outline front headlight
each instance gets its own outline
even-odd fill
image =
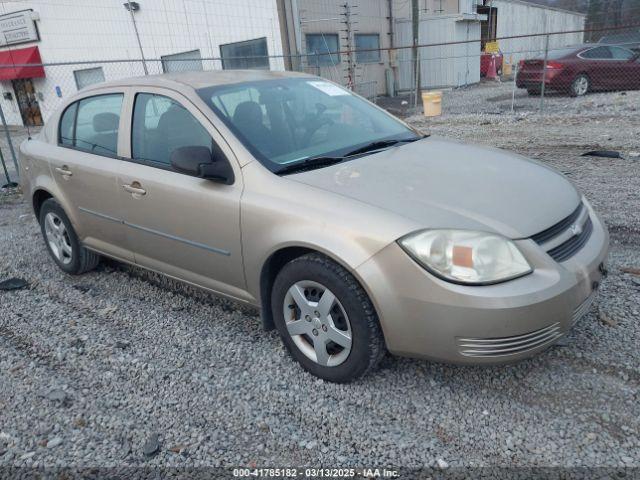
[[[443,279],[457,283],[480,285],[492,284],[507,281],[530,273],[532,268],[512,241],[502,236],[481,232],[462,230],[426,230],[407,235],[398,241],[402,248],[416,261],[433,274]]]

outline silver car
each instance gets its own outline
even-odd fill
[[[288,72],[234,71],[188,73],[128,79],[94,86],[67,100],[37,137],[24,142],[20,148],[23,189],[41,225],[45,243],[54,261],[69,275],[94,269],[102,255],[130,263],[260,308],[265,330],[276,328],[292,356],[310,373],[333,382],[349,382],[374,368],[385,352],[457,363],[497,363],[518,360],[542,351],[566,333],[589,308],[604,273],[609,236],[596,212],[568,180],[547,166],[504,151],[426,136],[344,88],[321,78]]]

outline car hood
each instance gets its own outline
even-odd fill
[[[395,147],[336,165],[289,176],[290,180],[300,182],[393,212],[415,222],[417,228],[446,228],[473,229],[497,233],[513,239],[529,237],[553,225],[571,214],[580,202],[580,195],[571,183],[556,171],[540,163],[516,154],[493,148],[475,146],[429,136],[423,140]]]

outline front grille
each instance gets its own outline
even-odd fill
[[[517,336],[494,338],[457,338],[458,347],[461,354],[468,357],[484,358],[491,357],[502,357],[519,354],[548,345],[563,335],[559,322],[548,326],[538,330]]]
[[[531,237],[537,244],[542,244],[554,238],[562,233],[570,227],[580,216],[584,207],[582,203],[580,204],[573,213],[558,223],[547,229]]]
[[[586,244],[590,237],[593,230],[593,223],[589,217],[586,222],[582,227],[582,233],[574,236],[559,246],[548,251],[547,253],[558,262],[562,262],[570,258],[582,248]]]
[[[534,241],[544,248],[551,257],[558,262],[562,262],[567,260],[577,253],[588,241],[593,231],[593,223],[585,206],[581,203],[572,214],[549,228],[531,237]]]

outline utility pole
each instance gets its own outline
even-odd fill
[[[291,0],[291,8],[292,20],[294,32],[296,56],[296,65],[294,69],[301,72],[305,70],[304,69],[306,57],[302,56],[303,49],[302,46],[302,30],[298,0]]]
[[[412,57],[414,73],[415,91],[414,107],[417,107],[418,103],[418,98],[420,94],[420,73],[418,53],[419,35],[419,5],[418,0],[412,0],[412,35],[413,39],[412,48]]]
[[[387,0],[389,17],[388,16],[389,24],[389,52],[388,50],[390,72],[391,76],[391,87],[388,92],[389,96],[395,97],[398,83],[396,62],[395,39],[395,24],[393,4],[393,0]]]
[[[137,41],[140,51],[143,69],[146,76],[148,72],[146,63],[141,42],[134,15],[134,10],[139,8],[135,1],[133,6],[131,0],[127,0],[125,7],[130,13]]]
[[[343,42],[344,48],[347,52],[347,74],[346,83],[349,89],[355,90],[356,80],[356,67],[355,56],[353,52],[353,49],[355,45],[355,39],[354,35],[355,31],[353,27],[354,23],[353,18],[355,15],[348,0],[346,3],[342,5],[344,11],[342,15],[344,19],[342,23],[344,23],[345,27],[343,31],[344,35]]]

